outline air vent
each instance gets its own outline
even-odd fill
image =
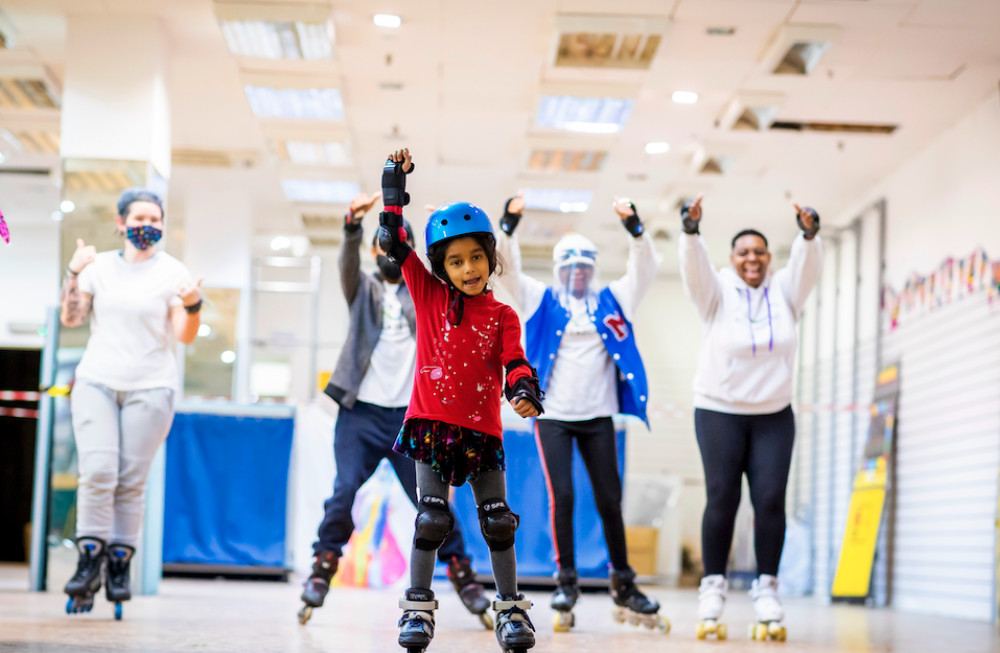
[[[711,36],[731,36],[735,34],[736,28],[734,27],[710,27],[706,29],[706,33]]]
[[[558,38],[554,61],[554,66],[635,70],[649,68],[657,52],[668,24],[666,19],[629,16],[587,15],[559,15],[556,21]]]
[[[39,79],[0,78],[0,108],[7,109],[49,109],[57,107],[57,101],[50,93],[44,81]]]
[[[320,229],[338,229],[343,227],[344,223],[344,216],[336,214],[302,214],[301,219],[303,226],[307,229],[319,230]]]
[[[172,150],[171,155],[172,166],[228,168],[240,168],[245,169],[252,168],[257,164],[258,153],[249,150],[244,151],[205,150],[190,148],[177,148]]]
[[[562,67],[595,67],[621,69],[649,69],[661,41],[661,36],[657,34],[570,33],[561,34],[555,64]]]
[[[894,133],[899,125],[887,124],[840,123],[822,122],[807,122],[777,121],[772,123],[770,129],[775,130],[800,131],[810,131],[834,133],[863,134],[879,134],[886,135]]]
[[[755,131],[764,131],[768,129],[778,113],[784,101],[784,95],[773,93],[738,93],[726,108],[718,122],[719,127],[725,129]]]
[[[329,236],[308,236],[308,240],[311,247],[317,248],[330,247],[336,247],[340,245],[341,241],[341,237]]]
[[[100,191],[116,193],[133,186],[141,185],[141,180],[123,171],[90,171],[64,172],[64,189],[74,191]]]
[[[380,82],[378,86],[380,90],[393,91],[397,91],[402,90],[404,86],[403,82]]]
[[[59,154],[60,140],[59,132],[53,132],[33,130],[34,131],[21,130],[14,133],[7,130],[0,130],[0,137],[18,152],[33,154]]]
[[[809,75],[816,67],[819,61],[840,36],[840,28],[835,26],[817,25],[785,25],[780,28],[764,58],[763,63],[765,70],[773,74]]]
[[[529,157],[528,169],[534,171],[563,172],[596,172],[600,170],[608,155],[608,151],[582,150],[533,149]]]

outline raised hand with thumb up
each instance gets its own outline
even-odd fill
[[[96,247],[86,245],[82,239],[77,238],[77,248],[68,264],[68,268],[71,273],[78,275],[84,268],[95,260],[96,256]]]

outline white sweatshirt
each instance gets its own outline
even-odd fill
[[[822,267],[823,251],[819,236],[808,242],[800,233],[793,243],[788,265],[775,273],[768,272],[765,281],[756,289],[747,285],[730,265],[717,272],[710,262],[706,246],[699,235],[682,234],[680,240],[681,273],[686,293],[695,303],[705,328],[694,385],[694,407],[732,414],[772,414],[791,404],[793,369],[797,346],[797,325],[803,305],[819,278]]]

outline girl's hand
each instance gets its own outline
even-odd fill
[[[403,149],[395,151],[388,156],[389,160],[398,163],[403,161],[402,172],[407,173],[412,169],[412,159],[408,148],[403,148]]]
[[[518,415],[523,418],[529,418],[538,416],[539,412],[531,402],[525,399],[515,398],[510,404]]]

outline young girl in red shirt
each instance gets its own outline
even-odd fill
[[[489,550],[499,598],[494,603],[496,636],[504,652],[523,653],[534,646],[534,628],[526,612],[532,606],[517,590],[514,538],[519,519],[507,504],[500,404],[501,390],[521,417],[534,417],[542,412],[538,380],[520,345],[520,324],[513,309],[495,299],[487,283],[497,267],[496,243],[489,217],[480,209],[466,202],[443,205],[429,217],[426,240],[432,271],[428,271],[406,242],[402,228],[402,208],[408,201],[404,179],[414,169],[408,149],[392,153],[383,170],[382,184],[385,208],[380,217],[379,245],[399,264],[416,306],[417,371],[411,401],[394,450],[415,460],[419,498],[411,563],[411,586],[400,601],[399,644],[410,653],[423,653],[433,637],[436,603],[431,586],[437,550],[455,523],[448,506],[449,485],[458,487],[469,481],[477,503],[481,528]]]

